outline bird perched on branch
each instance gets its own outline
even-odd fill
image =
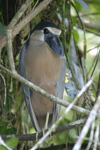
[[[31,35],[29,40],[25,43],[21,51],[20,56],[19,67],[20,75],[27,79],[28,80],[46,91],[51,94],[62,99],[65,85],[66,66],[66,62],[65,60],[63,47],[61,42],[59,38],[61,31],[59,27],[52,23],[48,22],[43,22],[36,25]],[[32,90],[23,84],[22,83],[22,87],[26,103],[31,119],[31,120],[36,131],[39,131],[43,129],[45,125],[46,119],[47,114],[49,114],[48,125],[49,128],[57,119],[59,115],[60,109],[61,106],[59,104],[52,102],[47,98],[36,92]]]

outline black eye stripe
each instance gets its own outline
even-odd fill
[[[46,28],[44,28],[44,34],[49,34],[49,30]]]

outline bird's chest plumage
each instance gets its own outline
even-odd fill
[[[48,85],[51,84],[56,84],[56,83],[59,78],[61,70],[62,65],[62,61],[61,58],[56,55],[48,48],[47,44],[42,42],[37,41],[35,42],[31,44],[30,44],[29,48],[26,52],[25,57],[25,67],[26,73],[28,77],[29,80],[35,84],[39,86],[43,83],[47,83]]]
[[[29,80],[33,83],[40,87],[46,91],[51,94],[56,95],[56,85],[57,81],[59,78],[61,70],[62,65],[62,61],[61,58],[54,54],[48,47],[46,43],[41,42],[37,41],[37,42],[30,43],[30,45],[26,52],[24,62],[25,60],[25,68],[26,74]],[[47,111],[48,112],[51,114],[52,114],[54,103],[48,100],[48,99],[41,95],[35,92],[33,92],[33,96],[31,98],[32,105],[35,113],[36,115],[37,116],[46,116]],[[45,117],[44,118],[44,122],[39,122],[41,123],[44,125],[45,119]],[[37,120],[39,121],[39,119]]]

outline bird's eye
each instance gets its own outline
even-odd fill
[[[48,34],[49,32],[49,30],[45,28],[44,29],[44,34]]]

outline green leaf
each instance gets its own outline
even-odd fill
[[[77,23],[76,17],[72,17],[73,23],[75,27]]]
[[[83,6],[87,11],[90,11],[90,9],[88,5],[82,0],[76,0],[79,4]]]
[[[11,123],[4,120],[0,119],[0,127],[1,125],[0,129],[0,133],[1,135],[6,134],[7,135],[11,134],[15,134],[16,132],[16,128],[14,128],[11,124],[11,127],[9,127],[10,124]]]
[[[62,0],[58,0],[58,4],[59,6]]]
[[[8,145],[11,149],[15,149],[18,144],[19,140],[18,138],[11,138],[9,141],[5,142],[7,146]],[[7,150],[4,146],[0,146],[0,150]]]
[[[76,44],[79,40],[79,35],[77,31],[77,30],[74,29],[73,31],[75,39]]]
[[[6,32],[4,27],[0,21],[0,38],[4,36]]]

